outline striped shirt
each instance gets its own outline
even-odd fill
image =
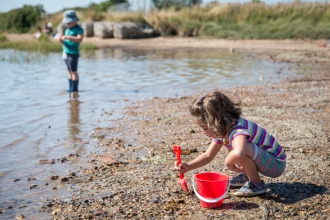
[[[277,160],[282,161],[286,161],[286,156],[285,152],[278,142],[277,141],[267,130],[255,123],[251,121],[247,120],[243,118],[240,118],[237,123],[229,132],[228,139],[229,139],[229,143],[224,143],[222,139],[213,139],[216,143],[225,145],[229,150],[232,147],[231,144],[234,138],[239,135],[243,135],[247,136],[247,141],[260,147],[266,151],[274,155]]]

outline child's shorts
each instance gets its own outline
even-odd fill
[[[259,173],[263,174],[265,176],[273,178],[279,177],[284,171],[286,166],[286,162],[283,162],[278,160],[270,153],[259,147],[255,144],[253,144],[254,146],[254,155],[252,159],[255,161],[257,168]]]
[[[69,54],[63,53],[63,58],[66,64],[69,71],[72,72],[76,72],[77,70],[78,65],[78,61],[79,55],[77,54]]]

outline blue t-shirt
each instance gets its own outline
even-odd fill
[[[63,42],[62,49],[63,47],[63,52],[68,54],[72,54],[79,55],[79,43],[74,42],[68,39],[65,39]],[[71,28],[67,28],[64,33],[64,35],[71,36],[83,35],[84,34],[84,30],[78,25],[75,25],[75,26]]]

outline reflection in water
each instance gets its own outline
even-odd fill
[[[69,108],[70,112],[70,116],[68,120],[68,124],[69,138],[71,141],[70,148],[71,146],[74,150],[76,147],[76,143],[81,141],[78,136],[81,131],[80,128],[80,122],[79,113],[80,111],[79,106],[80,108],[79,93],[77,92],[74,92],[70,93],[70,100],[68,101],[70,105]]]

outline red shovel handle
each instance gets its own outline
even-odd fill
[[[179,164],[183,163],[181,161],[181,147],[179,145],[175,145],[174,147],[173,145],[173,149],[174,153],[176,156],[178,164]],[[180,173],[180,179],[183,179],[184,178],[184,174],[182,173]]]
[[[181,189],[185,192],[189,193],[189,191],[186,180],[185,181],[184,174],[182,173],[180,173],[179,181],[178,182],[180,185]],[[181,147],[179,145],[175,145],[174,147],[173,145],[173,150],[175,155],[176,155],[178,165],[179,164],[181,164]]]
[[[174,153],[176,156],[178,164],[181,164],[181,147],[177,145],[176,145],[172,147],[174,148],[173,149]]]

